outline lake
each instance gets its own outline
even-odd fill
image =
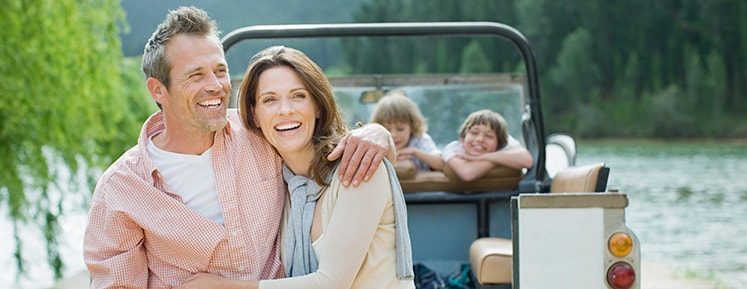
[[[630,204],[626,211],[627,224],[637,235],[642,246],[641,253],[643,259],[662,264],[686,276],[718,280],[735,288],[746,288],[747,282],[747,183],[747,143],[715,142],[664,143],[643,141],[637,142],[597,142],[579,141],[577,164],[582,165],[604,161],[611,168],[608,189],[615,189],[628,195]],[[24,278],[15,283],[15,263],[12,253],[13,240],[9,237],[13,225],[6,219],[7,207],[0,210],[0,230],[7,236],[0,239],[0,282],[13,288],[36,289],[49,288],[53,283],[51,271],[47,268],[40,234],[34,230],[22,229],[24,246],[35,249],[25,251],[30,278]],[[73,274],[84,269],[81,244],[85,220],[85,211],[77,211],[61,219],[64,233],[61,253],[68,267],[64,274]]]
[[[611,168],[608,189],[616,189],[628,195],[630,204],[626,212],[626,223],[637,235],[642,245],[641,254],[643,259],[663,264],[686,276],[719,280],[735,288],[745,288],[747,282],[747,191],[747,143],[708,142],[698,143],[615,142],[587,143],[579,140],[577,164],[586,164],[604,161]]]

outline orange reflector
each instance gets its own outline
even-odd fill
[[[608,244],[608,248],[610,253],[618,257],[623,257],[629,254],[632,250],[633,242],[631,237],[627,233],[619,232],[612,235],[609,240]]]

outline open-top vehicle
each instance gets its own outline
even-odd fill
[[[324,47],[339,45],[341,39],[358,38],[379,38],[407,40],[420,37],[428,41],[441,37],[492,37],[506,40],[519,51],[523,73],[427,73],[410,74],[368,73],[329,77],[335,89],[335,96],[351,126],[358,121],[367,122],[377,100],[388,90],[401,89],[419,106],[429,122],[429,133],[440,147],[456,139],[459,125],[470,112],[484,107],[501,113],[508,121],[510,134],[526,146],[534,158],[534,167],[524,171],[498,167],[483,178],[469,182],[461,181],[447,171],[417,172],[406,163],[397,162],[397,173],[405,192],[415,262],[444,276],[468,267],[475,287],[552,288],[639,288],[640,254],[637,238],[624,224],[624,210],[627,205],[627,195],[605,191],[609,169],[603,164],[575,166],[576,145],[573,138],[564,134],[546,134],[541,106],[537,67],[531,45],[519,31],[504,24],[489,22],[440,22],[435,23],[377,23],[251,26],[230,31],[222,40],[229,62],[234,55],[244,67],[254,53],[269,45],[299,46],[299,39],[335,39],[318,45]],[[379,62],[394,62],[383,53]],[[241,73],[232,86],[237,89]],[[235,106],[235,92],[230,103]],[[240,47],[239,42],[252,44]]]

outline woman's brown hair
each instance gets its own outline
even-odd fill
[[[259,78],[262,73],[271,68],[282,66],[288,67],[295,71],[309,92],[319,111],[318,117],[312,138],[315,154],[314,160],[309,164],[309,171],[311,175],[319,185],[328,185],[327,178],[334,170],[339,161],[328,161],[326,157],[334,148],[347,131],[343,118],[335,101],[331,84],[319,66],[301,51],[292,48],[281,46],[274,46],[265,49],[253,56],[238,91],[240,116],[243,124],[249,130],[262,135],[261,130],[254,122],[254,108],[256,104],[256,96]]]

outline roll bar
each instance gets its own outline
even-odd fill
[[[534,166],[526,173],[524,178],[519,185],[519,192],[541,192],[546,190],[545,149],[544,125],[541,108],[538,75],[534,53],[526,37],[516,29],[504,24],[492,22],[390,22],[388,23],[344,23],[322,24],[274,25],[262,25],[241,27],[230,32],[221,39],[225,52],[241,41],[253,39],[308,38],[357,37],[414,36],[484,35],[505,38],[512,42],[522,55],[525,65],[528,98],[527,109],[523,118],[524,135],[527,145],[535,160]]]

